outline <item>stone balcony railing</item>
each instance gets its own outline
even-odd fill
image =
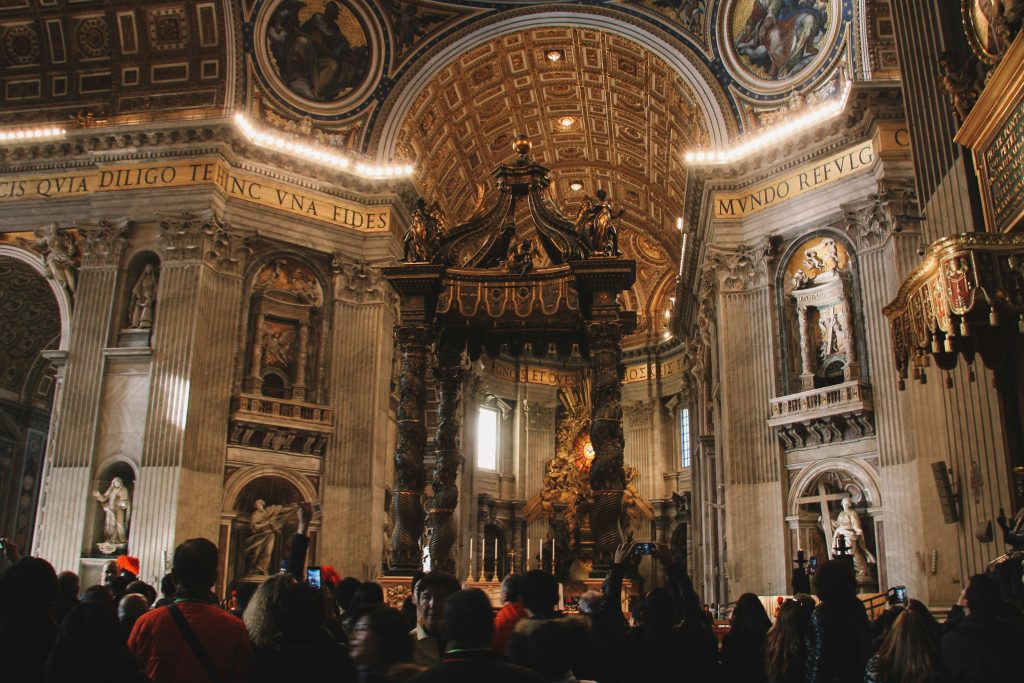
[[[275,398],[258,395],[243,394],[234,398],[229,431],[229,444],[302,454],[322,455],[333,428],[333,410],[321,405],[292,400]]]
[[[823,445],[861,438],[874,434],[873,407],[871,385],[861,380],[853,380],[844,383],[775,398],[770,401],[769,426],[774,428],[786,450]]]

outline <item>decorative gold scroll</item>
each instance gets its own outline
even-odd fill
[[[957,351],[972,360],[976,350],[989,365],[985,352],[993,346],[988,342],[980,343],[978,337],[1001,328],[1014,333],[1024,332],[1024,234],[1008,235],[985,233],[969,233],[941,239],[931,245],[926,256],[902,286],[897,299],[883,309],[889,321],[896,366],[904,380],[907,376],[909,366],[913,360],[915,378],[920,379],[920,368],[926,365],[929,354],[936,358],[941,368],[948,369],[955,365]]]

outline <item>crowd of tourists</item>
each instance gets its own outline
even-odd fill
[[[57,573],[45,559],[18,556],[16,547],[6,541],[0,562],[0,669],[3,681],[199,682],[203,683],[436,682],[532,683],[537,682],[728,681],[742,683],[999,683],[1022,680],[1020,647],[1024,642],[1021,613],[1001,599],[997,584],[984,574],[972,577],[943,625],[917,600],[891,607],[871,624],[857,593],[852,571],[841,562],[825,562],[815,575],[816,599],[806,594],[780,603],[773,623],[759,597],[745,593],[734,606],[729,630],[720,646],[708,611],[702,606],[688,576],[665,546],[655,552],[669,580],[632,603],[626,618],[619,598],[632,543],[618,547],[602,590],[581,596],[578,615],[559,612],[559,584],[551,574],[537,570],[507,577],[502,585],[503,607],[496,614],[485,592],[462,588],[454,576],[437,571],[412,577],[410,598],[401,610],[386,606],[381,585],[350,578],[327,580],[318,589],[303,579],[307,537],[301,532],[294,540],[283,572],[264,581],[252,592],[234,591],[227,602],[219,604],[212,592],[217,577],[218,549],[209,539],[189,539],[175,549],[172,570],[156,589],[134,577],[139,567],[123,561],[106,564],[102,583],[82,590],[74,572]]]

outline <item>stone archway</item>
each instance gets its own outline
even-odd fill
[[[66,347],[70,305],[67,293],[46,276],[46,266],[36,254],[8,245],[0,245],[0,315],[4,322],[0,335],[0,535],[8,537],[28,552],[32,542],[52,411],[59,381],[58,366],[51,359]]]
[[[794,478],[790,486],[787,509],[792,548],[805,550],[808,558],[818,563],[835,558],[837,518],[842,514],[844,498],[851,500],[851,512],[856,515],[863,533],[863,545],[856,550],[851,549],[850,554],[861,559],[855,562],[858,568],[858,583],[862,591],[871,592],[884,582],[885,573],[883,553],[884,541],[881,519],[882,511],[878,474],[867,462],[847,458],[838,458],[819,461],[801,470]]]

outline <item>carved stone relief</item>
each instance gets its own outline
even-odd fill
[[[709,247],[704,268],[717,276],[719,286],[724,291],[744,291],[768,285],[768,266],[772,257],[771,242],[767,240],[757,245],[742,245],[732,250],[714,247]]]

